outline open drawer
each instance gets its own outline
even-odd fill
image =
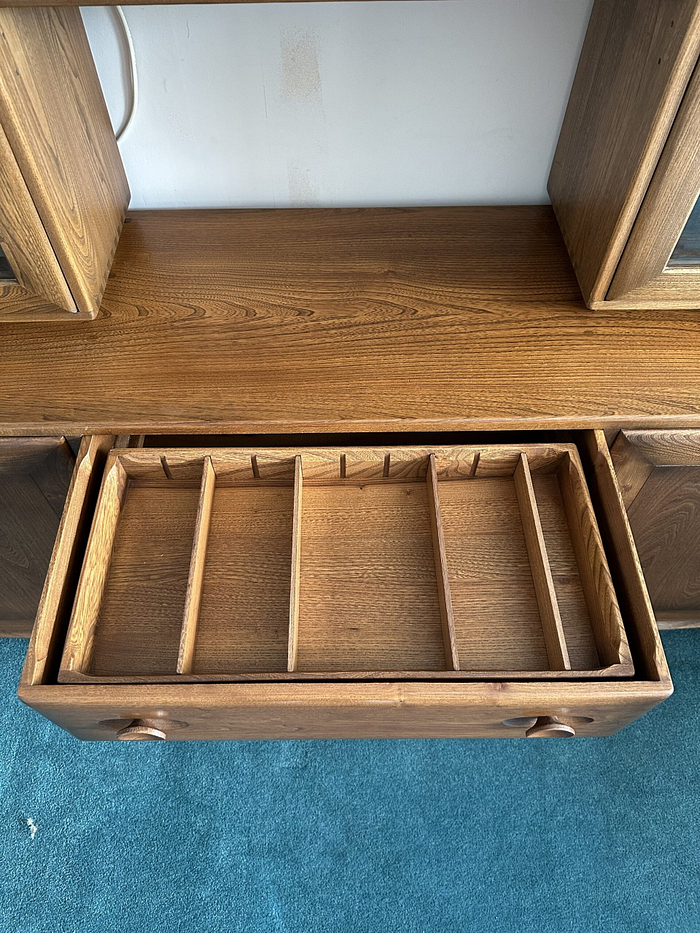
[[[620,431],[611,447],[612,458],[659,627],[664,628],[700,627],[700,430],[646,430],[642,431]]]
[[[622,601],[613,583],[577,447],[564,443],[473,445],[413,447],[110,449],[111,438],[84,439],[20,688],[22,699],[83,738],[189,738],[433,736],[599,735],[611,733],[667,696],[671,688],[628,528],[615,546],[623,548],[624,580]],[[611,501],[617,523],[624,515],[618,491]],[[616,492],[608,457],[606,477]]]

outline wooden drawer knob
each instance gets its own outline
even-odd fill
[[[116,736],[117,740],[136,741],[161,740],[166,740],[166,732],[159,728],[159,724],[152,721],[139,719],[134,719],[129,725],[119,730]]]
[[[531,738],[542,738],[546,737],[559,738],[566,738],[575,736],[575,732],[574,728],[567,724],[558,720],[556,717],[542,716],[537,718],[536,722],[526,732],[526,737]]]

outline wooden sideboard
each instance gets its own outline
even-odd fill
[[[674,123],[697,60],[698,3],[687,0],[597,0],[551,180],[553,206],[133,212],[127,215],[114,258],[106,247],[81,269],[101,285],[74,313],[56,302],[56,283],[70,284],[77,243],[104,244],[119,231],[126,196],[118,166],[106,188],[92,188],[76,167],[74,147],[56,143],[72,197],[102,198],[102,221],[57,248],[68,213],[52,202],[54,232],[41,256],[52,264],[52,292],[13,283],[0,285],[0,437],[82,438],[31,640],[19,696],[80,738],[156,739],[393,736],[609,735],[668,696],[672,688],[644,575],[655,517],[629,502],[622,445],[650,432],[668,452],[667,431],[692,439],[700,424],[700,319],[691,297],[638,302],[634,312],[613,296],[613,273],[653,210],[644,195],[687,124]],[[352,626],[343,635],[345,655],[330,637],[328,599],[309,616],[308,549],[304,547],[303,464],[313,450],[333,450],[334,488],[352,486],[347,471],[366,447],[376,452],[369,485],[383,490],[396,477],[391,466],[413,451],[415,496],[423,516],[411,532],[411,553],[430,556],[421,584],[431,588],[429,645],[415,656],[403,641],[384,671],[350,650]],[[225,490],[230,479],[218,450],[250,461],[249,487],[265,487],[269,450],[286,450],[280,496],[292,504],[284,519],[253,509],[250,522],[289,524],[286,671],[278,658],[254,669],[198,668],[195,656],[208,527],[219,481]],[[471,450],[466,483],[482,477],[475,453],[505,446],[519,453],[500,479],[516,485],[508,494],[521,556],[517,571],[531,574],[540,642],[512,641],[523,655],[498,666],[493,658],[462,667],[458,643],[474,624],[488,643],[490,621],[510,582],[497,576],[477,623],[465,623],[450,589],[481,585],[489,567],[470,555],[468,530],[447,541],[439,508],[440,458],[447,449]],[[587,541],[599,534],[602,548],[594,579],[609,573],[608,621],[618,641],[598,640],[587,664],[571,665],[566,634],[573,612],[556,587],[579,574],[592,632],[597,611],[580,546],[566,565],[539,518],[537,496],[528,485],[529,453],[549,444],[581,460],[595,517]],[[118,518],[139,463],[161,474],[154,486],[182,488],[192,508],[192,538],[168,505],[175,532],[138,530],[120,543]],[[598,84],[613,72],[612,87],[627,88],[637,68],[655,108],[627,124],[632,156],[624,163],[600,158],[621,105],[592,114]],[[138,657],[139,605],[154,605],[154,589],[176,568],[185,604],[166,616],[143,657]],[[16,10],[4,20],[15,30],[65,31],[84,52],[77,17]],[[12,77],[0,63],[0,118],[17,168],[33,151],[17,143],[22,114],[10,108]],[[317,572],[318,592],[342,593],[355,552]],[[49,209],[31,186],[21,192],[7,170],[6,187],[36,220]],[[261,584],[252,598],[255,616],[280,588],[261,551]],[[228,575],[215,613],[208,604],[203,619],[224,618],[242,583]],[[312,664],[304,653],[311,617],[330,660]],[[376,617],[413,632],[415,608],[395,618],[393,596]],[[664,514],[694,514],[692,477]],[[104,168],[117,150],[102,136],[89,161]],[[359,568],[362,598],[382,572],[381,562]],[[65,102],[70,110],[100,91],[93,78]],[[179,552],[164,569],[157,547],[160,536]],[[149,452],[128,458],[129,436],[144,437]],[[107,611],[110,573],[127,573]],[[695,577],[686,567],[687,606],[693,609]],[[382,519],[381,509],[368,520],[368,547]],[[639,30],[650,39],[641,56],[633,52]],[[404,511],[391,507],[391,521],[405,527]],[[139,564],[139,534],[152,557]],[[173,469],[193,461],[198,478]],[[449,570],[449,554],[460,552],[464,562]],[[132,575],[142,589],[123,595]],[[92,667],[94,643],[102,660]],[[504,624],[519,624],[514,610]]]

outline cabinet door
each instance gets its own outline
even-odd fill
[[[593,10],[549,178],[549,193],[586,303],[591,309],[700,308],[700,269],[695,260],[690,263],[682,232],[700,191],[699,149],[700,141],[700,0],[630,0],[624,3],[596,0]]]
[[[0,281],[0,319],[25,320],[52,317],[94,317],[98,310],[129,200],[128,186],[79,10],[75,8],[0,8],[0,246],[14,274],[14,282]]]

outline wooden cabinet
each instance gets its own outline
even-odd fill
[[[693,212],[700,192],[700,5],[697,0],[596,0],[549,179],[549,192],[586,302],[591,309],[700,308],[700,214]]]
[[[128,186],[78,7],[54,8],[0,8],[0,247],[5,273],[0,279],[0,320],[34,321],[50,318],[68,319],[93,318],[97,314],[129,200]]]
[[[615,731],[670,694],[671,685],[602,434],[591,434],[580,443],[595,497],[606,511],[604,547],[577,446],[561,442],[476,444],[410,446],[179,448],[112,449],[113,438],[85,437],[66,504],[20,689],[22,699],[83,739],[453,736],[604,735]]]
[[[28,637],[32,629],[55,537],[74,465],[74,456],[65,438],[0,438],[0,636]]]
[[[612,446],[612,458],[659,626],[664,628],[700,627],[700,430],[660,431],[620,431]]]

